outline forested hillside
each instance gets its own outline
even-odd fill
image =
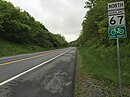
[[[89,44],[90,45],[96,44],[97,46],[101,44],[106,45],[104,46],[108,46],[111,45],[115,43],[115,40],[110,40],[108,36],[108,18],[107,3],[117,1],[123,1],[121,0],[88,0],[88,2],[86,2],[86,4],[85,8],[89,9],[89,12],[88,10],[85,16],[85,19],[82,24],[82,32],[80,36],[76,42],[74,43],[77,45],[83,45],[81,46]],[[127,37],[128,35],[127,39],[124,39],[120,40],[122,44],[122,42],[128,43],[130,39],[130,26],[129,28],[130,24],[130,17],[129,19],[130,13],[130,8],[129,4],[130,6],[130,1],[128,0],[124,0],[125,2],[126,21],[127,31]]]
[[[86,13],[85,18],[82,24],[82,30],[79,38],[75,41],[70,43],[70,45],[76,46],[78,47],[78,51],[79,65],[77,68],[77,73],[76,92],[76,97],[85,97],[89,96],[96,97],[119,97],[119,84],[118,71],[117,56],[116,39],[109,39],[108,32],[108,13],[107,4],[111,2],[118,1],[124,1],[122,0],[86,0],[85,6],[87,12]],[[120,43],[121,69],[122,89],[123,97],[130,97],[130,70],[130,0],[124,0],[125,2],[125,8],[126,22],[127,34],[127,38],[121,39],[119,39]],[[88,12],[87,10],[88,8],[89,10]],[[93,87],[92,89],[90,88]]]
[[[41,47],[48,48],[58,48],[67,46],[67,43],[64,37],[60,36],[62,35],[54,34],[50,33],[44,25],[38,21],[35,20],[28,12],[24,11],[18,7],[14,7],[11,3],[3,0],[0,0],[0,38],[2,39],[21,44],[28,44],[32,43],[37,45]]]

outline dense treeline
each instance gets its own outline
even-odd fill
[[[71,45],[75,45],[78,46],[80,62],[81,66],[77,67],[80,68],[81,74],[78,75],[81,80],[82,84],[86,79],[91,78],[96,80],[98,81],[94,81],[100,86],[101,85],[106,92],[109,91],[109,93],[108,93],[110,97],[119,97],[119,93],[116,91],[119,91],[118,84],[119,86],[118,69],[117,59],[116,44],[116,39],[109,39],[108,34],[108,11],[107,4],[111,2],[120,1],[124,1],[122,0],[86,0],[85,7],[85,8],[89,9],[86,14],[84,20],[82,24],[82,31],[80,36],[76,41],[72,42],[71,41]],[[122,89],[123,97],[130,97],[130,93],[125,89],[129,88],[130,84],[130,69],[129,71],[130,65],[130,39],[130,0],[124,0],[125,2],[126,23],[127,31],[127,38],[123,39],[120,39],[120,57],[121,73]],[[79,88],[80,91],[85,91],[80,93],[78,90],[78,96],[76,97],[87,97],[89,93],[90,92],[90,94],[94,92],[87,91],[86,92],[86,88]],[[80,86],[79,82],[81,81],[78,81],[78,85]],[[84,93],[88,92],[87,93],[87,94]]]
[[[2,38],[11,41],[23,44],[32,43],[34,43],[42,47],[48,47],[46,48],[57,47],[55,48],[63,47],[67,46],[67,41],[66,43],[65,38],[60,35],[56,34],[53,34],[48,31],[43,24],[37,21],[27,12],[22,10],[18,7],[14,7],[11,3],[6,1],[0,0],[0,38]]]
[[[108,46],[112,44],[115,44],[115,40],[110,40],[108,37],[108,18],[107,3],[117,1],[123,1],[121,0],[87,0],[85,4],[86,4],[85,8],[89,9],[89,12],[88,10],[85,16],[85,19],[82,24],[82,32],[80,36],[77,41],[71,43],[74,45],[81,45],[79,46],[90,44],[88,45],[93,45],[95,43],[98,47],[98,45],[103,44],[106,46]],[[130,24],[130,17],[129,19],[130,13],[130,8],[129,4],[130,6],[130,1],[128,0],[124,0],[125,2],[125,8],[126,18],[127,34],[127,39],[121,39],[120,41],[124,43],[128,43],[130,39],[130,26],[129,28]]]

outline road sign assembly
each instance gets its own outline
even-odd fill
[[[126,38],[127,36],[126,32],[125,19],[125,12],[124,7],[125,9],[124,1],[118,1],[120,2],[116,2],[108,3],[108,13],[109,23],[108,23],[109,25],[108,30],[108,34],[110,39],[117,39],[117,53],[118,67],[118,71],[119,83],[120,93],[120,97],[122,97],[122,91],[121,72],[120,57],[119,42],[119,38]]]
[[[108,34],[110,39],[122,38],[126,38],[127,37],[125,23],[125,14],[124,5],[124,1],[122,1],[118,2],[108,3],[108,11],[109,23]]]

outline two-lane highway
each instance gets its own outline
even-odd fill
[[[0,97],[73,97],[74,84],[75,72],[76,49],[77,48],[64,48],[66,49],[61,49],[48,51],[30,54],[21,55],[17,56],[2,58],[0,58]]]

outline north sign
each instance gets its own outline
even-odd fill
[[[120,2],[116,2],[108,3],[108,10],[113,10],[120,9],[124,9],[124,1],[118,1]]]

